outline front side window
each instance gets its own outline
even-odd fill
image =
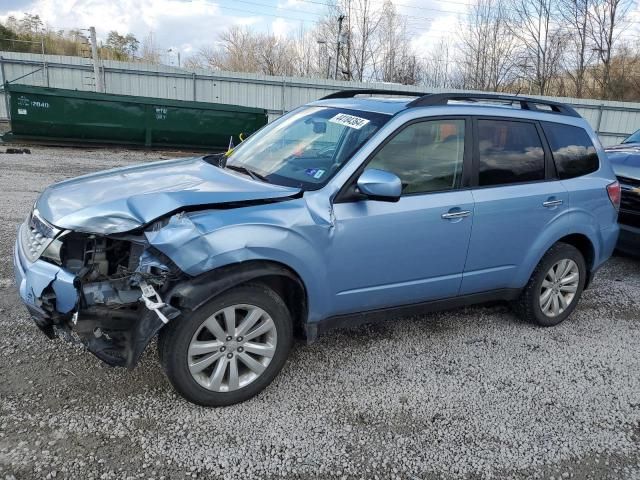
[[[426,121],[411,124],[397,134],[375,154],[367,167],[384,170],[394,173],[400,178],[403,184],[403,194],[423,193],[448,190],[459,187],[464,155],[465,120],[459,119]]]
[[[545,180],[545,162],[543,146],[535,125],[531,123],[502,120],[478,120],[479,174],[479,185],[484,186],[510,184]]]
[[[391,118],[389,115],[329,107],[304,107],[290,113],[252,135],[231,153],[226,163],[229,168],[247,171],[271,183],[302,188],[306,190],[318,189],[328,181],[373,134]]]
[[[551,149],[559,179],[568,179],[594,172],[599,168],[599,161],[597,152],[590,138],[584,129],[574,126],[544,122],[543,128]]]

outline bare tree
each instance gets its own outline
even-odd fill
[[[202,48],[196,57],[188,59],[186,65],[190,67],[202,67],[219,70],[260,73],[268,75],[299,75],[303,73],[296,69],[301,62],[293,39],[281,37],[268,33],[257,33],[238,26],[232,26],[220,34],[218,44],[212,47]]]
[[[469,20],[461,25],[460,42],[462,73],[464,80],[465,88],[497,91],[501,89],[504,84],[512,81],[517,69],[517,63],[514,58],[518,47],[517,40],[509,27],[504,0],[480,0],[470,8]]]
[[[374,79],[386,82],[391,82],[411,85],[415,85],[421,81],[424,71],[421,60],[412,51],[408,35],[406,18],[398,13],[393,3],[389,0],[385,0],[381,13],[381,18],[378,28],[378,43],[380,47],[372,58],[372,64]]]
[[[323,76],[320,71],[319,52],[318,45],[313,32],[305,30],[303,25],[300,25],[295,37],[291,41],[290,46],[291,50],[290,55],[291,56],[292,68],[296,75],[306,77]]]
[[[518,40],[521,45],[521,50],[519,66],[522,70],[524,77],[529,77],[535,85],[538,94],[543,95],[547,94],[550,88],[550,83],[558,73],[565,37],[560,26],[555,20],[557,16],[555,0],[510,0],[509,5],[510,18],[509,27],[511,32]]]
[[[140,60],[146,63],[158,64],[161,63],[161,57],[160,50],[155,41],[154,33],[151,30],[144,39],[141,46],[140,51]]]
[[[380,43],[377,33],[383,17],[381,9],[376,8],[376,2],[372,0],[351,0],[351,14],[353,18],[348,21],[351,29],[347,34],[349,43],[347,50],[351,52],[351,57],[348,62],[352,65],[353,77],[361,81],[375,79],[375,73],[372,68],[374,61],[379,50]]]
[[[592,8],[594,0],[560,0],[559,7],[562,18],[566,23],[568,30],[568,41],[572,48],[569,48],[564,56],[565,67],[564,72],[573,85],[573,90],[572,94],[579,98],[583,97],[585,93],[585,85],[587,69],[590,64],[593,57],[593,52],[590,46],[590,9]]]
[[[450,56],[451,46],[449,40],[441,39],[434,49],[433,53],[423,60],[423,72],[422,79],[424,84],[430,87],[441,88],[446,88],[450,86],[450,82],[452,65],[452,60]]]
[[[272,34],[261,34],[256,36],[257,43],[256,54],[260,72],[269,75],[293,75],[298,72],[294,72],[294,66],[295,50],[292,43],[289,39],[278,37]]]
[[[601,96],[606,99],[610,98],[611,65],[614,49],[623,31],[623,21],[632,4],[627,0],[600,0],[593,6],[589,20],[589,27],[591,38],[594,44],[594,50],[597,54],[602,64],[602,70],[597,79],[601,89]]]
[[[340,40],[341,47],[339,54],[338,72],[339,78],[360,80],[361,81],[378,79],[375,65],[380,48],[379,29],[382,19],[382,10],[376,0],[337,0],[334,4],[329,7],[327,15],[318,22],[316,31],[317,38],[327,43],[327,53],[330,57],[334,66],[336,61],[338,40],[338,17],[344,16]]]

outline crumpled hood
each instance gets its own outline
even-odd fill
[[[200,157],[151,163],[109,170],[79,177],[54,184],[47,188],[38,200],[36,206],[41,216],[52,224],[60,228],[89,233],[106,234],[120,233],[132,230],[170,213],[196,206],[206,207],[224,203],[285,198],[299,193],[300,189],[273,185],[253,180],[209,164]]]

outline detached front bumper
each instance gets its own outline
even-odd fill
[[[30,262],[24,253],[19,233],[14,248],[14,271],[16,284],[21,298],[37,326],[50,338],[55,338],[54,325],[71,319],[77,307],[79,295],[76,286],[76,276],[72,273],[65,270],[55,265],[42,260]],[[27,228],[25,223],[19,229]],[[47,304],[47,298],[54,300]]]

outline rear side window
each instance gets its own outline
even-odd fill
[[[545,162],[543,145],[535,125],[531,123],[502,120],[478,120],[479,174],[479,185],[484,186],[510,184],[545,180]]]
[[[568,179],[594,172],[599,168],[599,159],[595,148],[590,138],[584,129],[574,126],[543,122],[543,129],[551,148],[559,179]]]

